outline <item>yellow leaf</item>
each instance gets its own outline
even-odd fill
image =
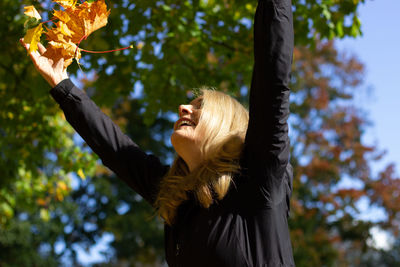
[[[60,27],[52,28],[50,29],[46,27],[46,30],[45,35],[47,36],[47,40],[54,42],[63,42],[61,43],[67,42],[68,36],[65,36],[62,32]],[[58,25],[59,23],[55,24]],[[65,37],[67,38],[64,38]]]
[[[236,20],[240,19],[241,13],[238,11],[237,10],[234,14],[234,19]]]
[[[66,36],[71,37],[73,33],[68,27],[66,24],[60,21],[58,23],[58,27],[60,28],[60,32]]]
[[[26,34],[24,37],[24,42],[28,44],[29,44],[29,53],[30,53],[37,50],[38,48],[38,43],[40,42],[40,38],[43,31],[42,23],[40,23],[37,27],[30,29],[28,29]]]
[[[23,106],[23,110],[27,112],[31,111],[31,107],[27,106]]]
[[[141,50],[143,48],[144,44],[143,42],[138,42],[136,46],[138,50]]]
[[[41,16],[40,15],[33,5],[29,6],[25,6],[24,9],[25,9],[24,14],[28,16],[28,17],[32,17],[38,19],[36,20],[41,20]]]
[[[245,6],[248,11],[252,11],[253,7],[252,4],[249,3],[245,5]]]
[[[53,0],[53,2],[55,2],[66,8],[71,8],[75,7],[75,6],[77,2],[77,0]]]
[[[83,169],[79,169],[77,172],[77,174],[81,179],[85,179],[85,176],[82,170]]]
[[[4,202],[0,204],[0,214],[4,214],[7,218],[12,218],[14,214],[14,211],[12,207],[8,204]]]
[[[61,201],[63,201],[64,197],[63,190],[61,188],[57,187],[56,192],[56,200]]]
[[[68,190],[68,186],[67,185],[64,181],[60,181],[59,183],[58,181],[58,187],[62,189],[63,191],[67,191]]]
[[[48,210],[43,208],[41,209],[40,210],[40,216],[42,220],[46,222],[50,220],[50,215]]]

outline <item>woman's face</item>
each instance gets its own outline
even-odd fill
[[[186,161],[191,161],[190,157],[191,158],[196,158],[200,157],[200,146],[201,136],[197,135],[195,129],[198,124],[202,109],[201,110],[202,102],[202,97],[195,98],[190,104],[186,105],[179,105],[179,119],[175,122],[174,126],[174,130],[171,136],[171,142],[178,155],[182,157],[189,166],[191,164]]]
[[[195,133],[195,129],[198,124],[201,113],[202,97],[195,98],[190,104],[186,105],[179,105],[179,119],[175,122],[174,127],[174,131],[171,137],[171,141],[176,138],[183,138],[188,140],[186,141],[195,141],[196,139]]]

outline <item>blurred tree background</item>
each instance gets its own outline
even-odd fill
[[[106,234],[113,237],[98,266],[158,266],[164,263],[163,226],[146,203],[105,168],[66,122],[60,110],[48,94],[50,88],[38,74],[18,41],[24,34],[23,6],[33,4],[45,19],[54,6],[50,0],[29,1],[2,0],[0,6],[1,21],[0,102],[0,266],[80,266],[78,251],[88,250]],[[370,125],[364,112],[354,105],[354,95],[363,88],[364,66],[356,58],[337,52],[333,39],[349,36],[356,37],[361,34],[356,10],[365,0],[293,0],[295,35],[290,124],[292,148],[291,161],[295,169],[294,189],[290,225],[296,266],[398,266],[400,259],[399,241],[400,207],[397,202],[400,195],[400,182],[391,164],[375,176],[370,164],[384,155],[378,148],[364,145],[361,138]],[[81,60],[83,72],[74,64],[69,67],[69,72],[98,105],[137,143],[146,151],[159,156],[168,164],[174,156],[169,140],[178,105],[187,101],[192,89],[205,85],[216,87],[236,97],[246,105],[253,61],[252,21],[257,1],[231,0],[116,0],[106,2],[111,11],[108,25],[92,35],[79,46],[91,50],[107,50],[134,44],[135,48],[127,51],[99,55],[85,54]],[[386,231],[397,240],[389,250],[374,248],[371,231],[378,228]],[[359,202],[382,209],[387,216],[379,221],[374,218],[360,220]]]

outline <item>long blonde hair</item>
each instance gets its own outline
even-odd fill
[[[169,171],[160,184],[160,189],[155,204],[159,215],[164,219],[167,224],[172,225],[175,220],[177,209],[181,203],[189,199],[189,194],[193,194],[202,207],[207,208],[215,201],[223,199],[227,193],[232,181],[233,175],[239,171],[239,159],[242,151],[249,118],[248,112],[238,101],[226,94],[214,90],[202,89],[201,94],[203,98],[201,115],[196,129],[198,136],[202,136],[200,147],[203,159],[202,164],[190,173],[186,164],[180,156],[176,158]]]

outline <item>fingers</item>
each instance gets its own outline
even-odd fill
[[[46,52],[46,48],[40,43],[38,43],[38,49],[40,54],[42,55]]]
[[[41,55],[45,53],[46,51],[46,49],[39,41],[38,46],[39,54]],[[20,42],[23,47],[24,45],[24,47],[29,53],[29,49],[30,45],[26,43],[25,43],[23,38],[20,38],[19,42]]]
[[[63,72],[64,68],[64,59],[62,58],[60,58],[55,64],[54,68],[56,71]]]
[[[37,63],[38,59],[40,56],[39,52],[35,51],[31,52],[29,50],[30,45],[26,43],[25,43],[23,38],[21,38],[20,41],[21,44],[26,50],[30,56],[32,60],[35,64]]]
[[[22,37],[19,41],[22,46],[29,52],[29,45],[25,43],[23,38]]]

